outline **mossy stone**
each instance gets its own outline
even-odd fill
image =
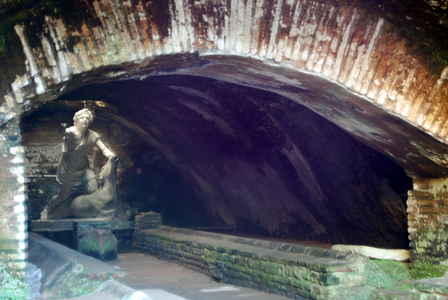
[[[85,234],[81,239],[78,244],[78,251],[86,255],[93,257],[102,261],[108,261],[117,259],[117,239],[110,230],[102,229],[91,229],[85,233]]]

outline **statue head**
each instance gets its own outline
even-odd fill
[[[75,114],[73,118],[75,127],[82,131],[86,130],[94,118],[94,113],[90,110],[88,108],[84,108],[77,112]]]
[[[94,112],[87,108],[84,108],[75,113],[73,120],[76,121],[80,119],[82,117],[80,116],[86,115],[88,118],[90,123],[91,122],[92,122],[94,118]]]

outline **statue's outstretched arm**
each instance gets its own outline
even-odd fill
[[[96,146],[102,151],[105,156],[109,158],[114,157],[115,157],[115,154],[110,151],[104,144],[101,140],[102,139],[98,139],[96,142]]]

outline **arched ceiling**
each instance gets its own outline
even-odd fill
[[[64,95],[85,85],[132,80],[142,80],[153,77],[173,75],[186,75],[212,78],[226,82],[276,93],[306,107],[335,124],[363,143],[391,158],[407,171],[409,176],[424,177],[445,177],[448,173],[448,162],[446,156],[448,145],[405,120],[385,110],[363,97],[351,92],[339,84],[308,73],[299,73],[286,66],[281,67],[260,62],[251,58],[220,55],[179,54],[159,57],[147,64],[131,66],[125,72],[121,69],[112,68],[104,70],[88,79],[84,76],[75,76],[63,85],[58,99],[65,99]],[[84,100],[93,100],[89,93],[83,93]],[[119,101],[129,102],[123,97]]]

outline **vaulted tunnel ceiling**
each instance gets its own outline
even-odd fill
[[[95,109],[99,117],[119,122],[142,137],[145,143],[115,149],[121,157],[128,156],[137,161],[150,154],[152,158],[140,165],[147,176],[125,183],[135,188],[133,194],[123,194],[125,200],[144,210],[151,209],[163,212],[166,222],[172,225],[194,227],[229,226],[238,231],[253,234],[317,240],[335,243],[360,243],[388,247],[404,247],[408,246],[405,203],[407,190],[412,188],[411,180],[400,166],[385,156],[359,142],[340,128],[298,103],[275,93],[209,78],[187,75],[164,75],[140,79],[89,85],[67,93],[52,105],[41,109],[58,111],[74,103],[88,99],[88,105]]]
[[[127,72],[113,68],[104,70],[92,79],[86,80],[84,76],[76,76],[61,88],[62,94],[59,99],[64,99],[64,94],[90,83],[104,83],[118,80],[126,80],[135,79],[140,81],[153,76],[184,75],[212,78],[221,81],[271,92],[281,95],[295,102],[305,106],[338,126],[363,143],[391,158],[404,168],[409,176],[424,177],[445,177],[448,173],[448,161],[445,154],[448,150],[448,145],[442,142],[406,121],[380,108],[375,104],[339,85],[326,79],[303,72],[298,72],[286,66],[281,67],[275,66],[249,58],[221,55],[210,55],[187,54],[157,57],[148,64],[132,66]],[[84,94],[85,99],[89,99],[90,94]],[[123,96],[119,101],[127,98]]]

